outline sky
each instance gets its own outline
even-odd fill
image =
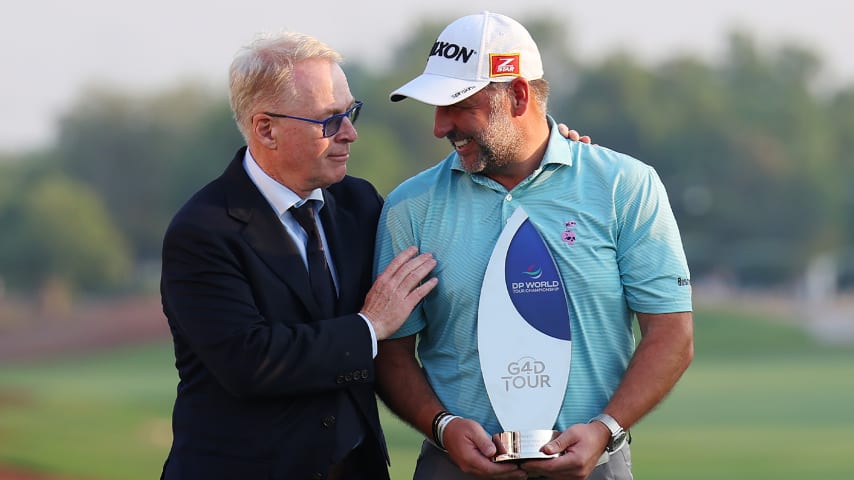
[[[712,2],[690,2],[682,0],[612,1],[542,0],[425,0],[298,1],[224,0],[41,0],[36,2],[18,1],[5,6],[0,28],[0,108],[3,114],[0,126],[0,151],[16,151],[48,145],[55,137],[57,117],[70,109],[86,86],[103,85],[143,94],[167,89],[180,81],[195,80],[225,89],[228,67],[235,52],[261,31],[295,30],[316,36],[340,51],[351,61],[385,66],[395,46],[424,21],[448,23],[461,16],[485,10],[503,13],[521,20],[545,13],[567,23],[567,43],[581,59],[593,61],[617,49],[627,50],[649,65],[682,53],[696,54],[712,62],[723,50],[728,33],[735,29],[750,32],[761,48],[775,48],[787,43],[801,43],[822,57],[827,80],[833,84],[854,84],[854,27],[854,3],[847,0],[813,0],[807,3],[788,0],[720,0]]]

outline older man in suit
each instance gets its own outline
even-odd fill
[[[396,330],[419,301],[435,286],[436,280],[423,280],[436,264],[431,255],[407,249],[371,284],[376,225],[383,201],[370,183],[345,175],[350,145],[358,136],[353,124],[362,105],[352,96],[337,53],[312,37],[290,33],[261,38],[237,53],[230,70],[230,99],[236,121],[246,141],[221,176],[197,192],[176,214],[164,237],[161,291],[163,306],[173,336],[179,381],[173,415],[174,440],[163,470],[164,479],[388,479],[388,454],[380,426],[373,388],[376,344]]]

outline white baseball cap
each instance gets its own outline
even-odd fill
[[[391,93],[390,100],[394,102],[410,97],[427,104],[439,106],[451,105],[472,96],[492,82],[508,82],[519,76],[532,80],[543,78],[542,61],[536,44],[526,29],[518,22],[504,15],[484,11],[478,14],[463,17],[453,22],[442,31],[430,51],[426,67],[422,74]]]

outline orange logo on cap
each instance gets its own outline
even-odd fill
[[[516,53],[512,54],[490,54],[490,77],[513,76],[520,76],[520,54]]]

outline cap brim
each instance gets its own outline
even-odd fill
[[[463,80],[434,74],[424,73],[392,92],[389,98],[393,103],[409,97],[424,103],[437,106],[447,106],[463,100],[473,95],[488,85],[490,81],[479,81]]]

